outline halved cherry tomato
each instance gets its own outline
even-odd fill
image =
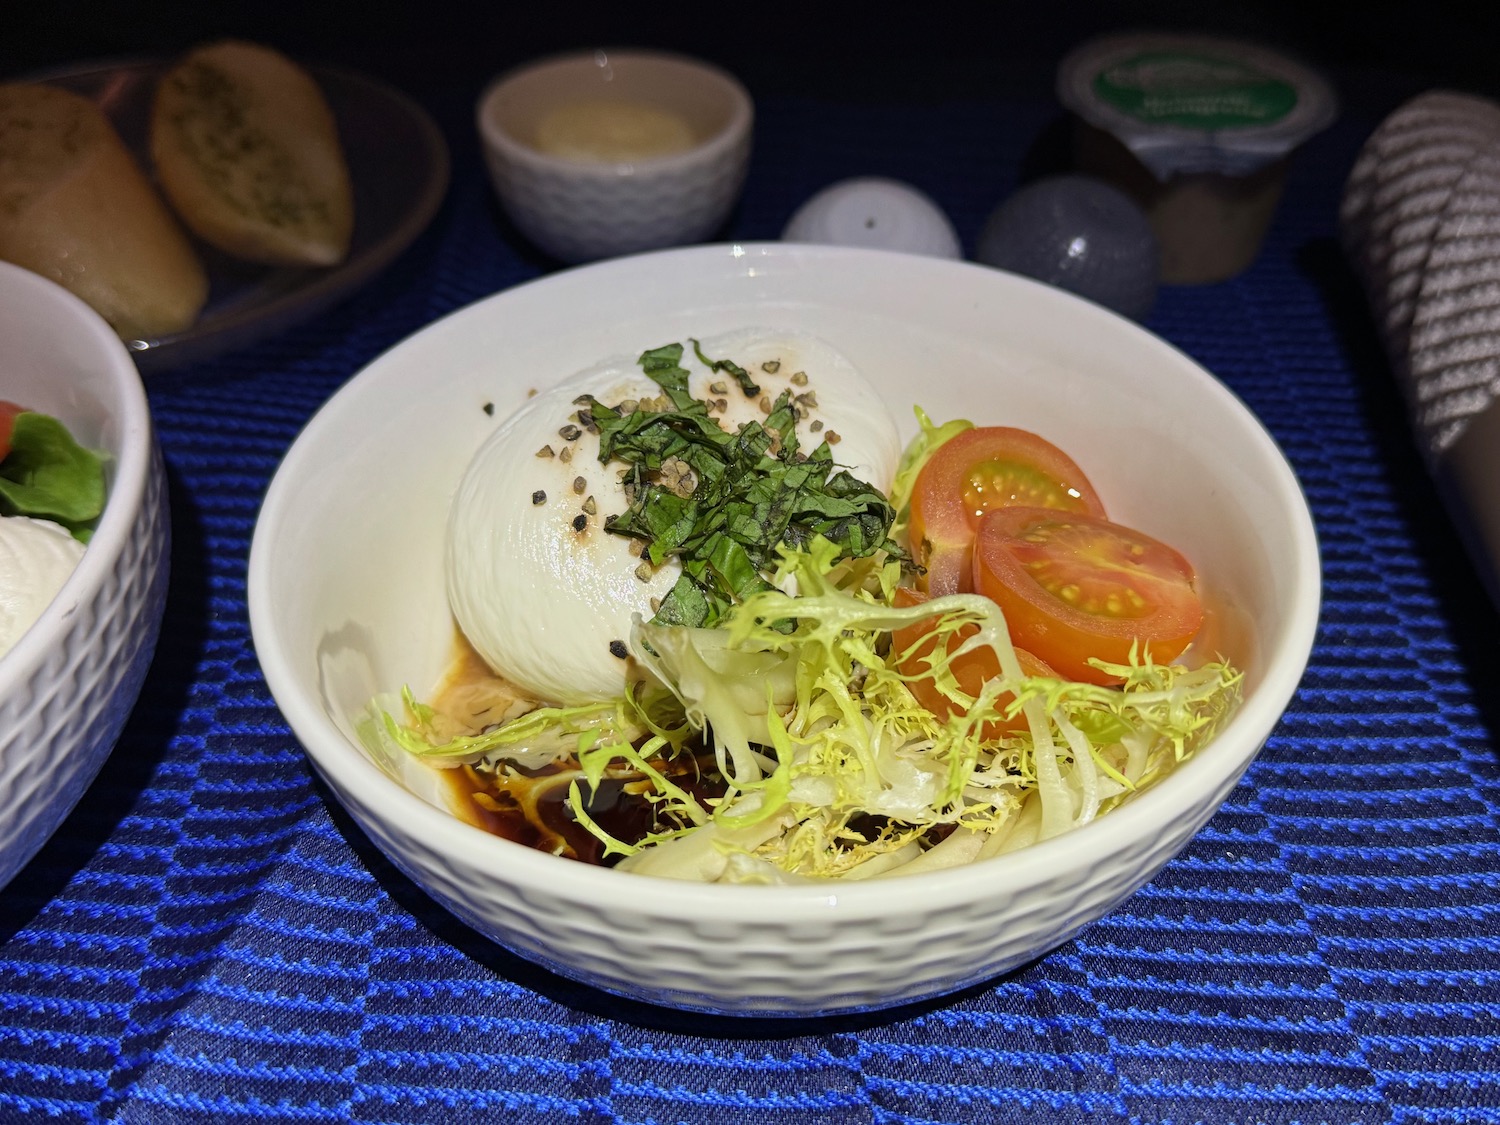
[[[915,561],[927,569],[921,584],[932,596],[972,591],[971,556],[975,531],[984,513],[1008,506],[1043,507],[1104,517],[1104,507],[1083,472],[1064,452],[1032,432],[1010,427],[981,427],[962,432],[939,447],[918,475],[910,504],[910,540]]]
[[[911,653],[897,667],[906,676],[927,671],[926,658],[932,651],[937,639],[931,635],[935,619],[928,618],[892,632],[892,654]],[[949,666],[962,692],[977,697],[985,681],[1000,675],[998,659],[989,646],[981,646],[951,661]],[[929,677],[909,681],[908,686],[920,705],[942,721],[959,711],[958,705],[941,692]],[[982,738],[997,738],[1007,733],[1026,729],[1025,716],[1018,714],[1015,718],[984,723],[979,730]],[[1017,653],[1022,670],[1028,676],[1056,676],[1055,672],[1045,663],[1026,650],[1018,648]],[[901,608],[925,603],[927,596],[906,588],[897,588],[892,603]],[[952,651],[965,639],[977,632],[978,626],[969,625],[950,635],[948,650]],[[1009,692],[997,697],[997,706],[1002,709],[1014,698]]]
[[[1041,508],[1013,507],[992,511],[981,520],[974,545],[973,570],[976,588],[1003,608],[1013,639],[1069,678],[1103,685],[1119,682],[1086,663],[1090,656],[1125,665],[1133,642],[1138,642],[1154,661],[1167,662],[1178,657],[1201,627],[1203,613],[1191,564],[1173,548],[1138,531],[1096,517]]]
[[[8,401],[0,400],[0,461],[3,461],[10,451],[14,422],[17,415],[26,412],[26,408]]]

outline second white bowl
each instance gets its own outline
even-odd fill
[[[154,651],[167,590],[169,526],[162,466],[140,377],[120,339],[99,315],[61,286],[14,266],[0,262],[0,351],[5,357],[0,396],[61,420],[80,444],[104,453],[108,488],[106,507],[74,572],[45,611],[0,661],[0,887],[9,881],[57,829],[91,783],[112,750],[135,703]]]

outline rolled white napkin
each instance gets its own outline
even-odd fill
[[[1439,90],[1418,95],[1390,114],[1366,141],[1345,186],[1340,218],[1344,246],[1362,281],[1395,372],[1410,403],[1418,441],[1429,460],[1440,455],[1460,434],[1467,420],[1486,408],[1500,392],[1500,104],[1477,96]]]
[[[1393,369],[1409,405],[1415,437],[1494,602],[1500,607],[1500,105],[1490,99],[1437,89],[1415,97],[1390,114],[1366,141],[1346,182],[1340,216],[1342,243],[1363,284]]]

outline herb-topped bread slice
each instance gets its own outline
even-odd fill
[[[194,49],[160,81],[151,122],[151,152],[162,188],[186,224],[206,242],[233,256],[260,263],[299,266],[334,266],[347,255],[354,222],[352,191],[334,117],[317,83],[306,71],[273,49],[245,42],[225,41]]]

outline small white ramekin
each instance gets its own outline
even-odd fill
[[[753,104],[746,90],[734,77],[711,64],[663,52],[598,50],[546,59],[504,74],[485,89],[477,104],[477,125],[490,178],[504,209],[519,231],[542,252],[570,264],[708,240],[724,223],[741,192],[751,150]],[[628,102],[673,114],[685,121],[697,141],[690,149],[631,161],[585,161],[546,153],[536,143],[537,128],[549,110],[585,100]]]

